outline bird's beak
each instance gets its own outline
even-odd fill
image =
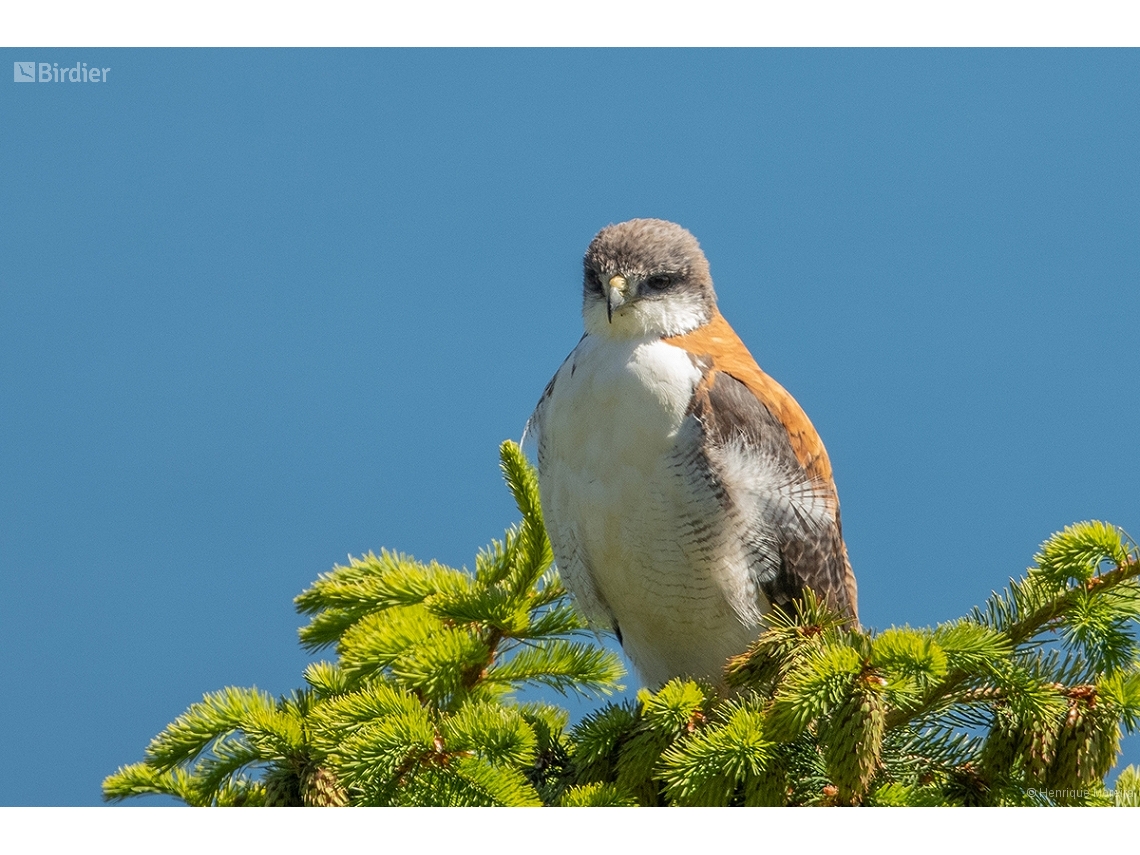
[[[613,312],[624,304],[626,300],[626,291],[628,287],[628,282],[624,276],[616,275],[610,278],[607,289],[607,315],[610,322],[612,322]]]

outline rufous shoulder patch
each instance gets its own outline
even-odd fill
[[[711,372],[723,372],[745,385],[785,427],[795,456],[809,475],[828,484],[834,489],[831,465],[822,441],[807,415],[790,393],[761,369],[742,341],[722,315],[718,311],[707,324],[689,333],[664,339],[666,343],[679,347],[699,358],[712,362]],[[715,376],[706,378],[707,382],[715,383]]]

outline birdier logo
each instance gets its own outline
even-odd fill
[[[88,66],[87,62],[78,62],[71,66],[61,66],[57,63],[15,61],[14,66],[14,82],[106,83],[111,67]]]

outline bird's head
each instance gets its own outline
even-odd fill
[[[636,219],[603,228],[591,241],[584,258],[584,290],[583,315],[587,333],[622,339],[681,335],[707,323],[716,312],[716,299],[707,261],[695,237],[680,225],[657,219]]]

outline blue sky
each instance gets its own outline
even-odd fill
[[[1027,567],[1040,541],[1073,520],[1104,518],[1139,536],[1140,248],[1140,54],[1136,51],[685,51],[139,50],[4,48],[0,70],[28,61],[111,68],[106,83],[0,83],[0,633],[6,644],[0,726],[8,738],[0,804],[97,804],[102,776],[140,757],[148,739],[204,693],[232,684],[288,692],[309,658],[297,646],[292,596],[345,556],[387,547],[461,566],[516,517],[496,467],[499,441],[517,437],[545,384],[579,336],[580,255],[600,226],[640,215],[675,219],[695,233],[707,252],[723,311],[763,366],[798,398],[823,436],[833,462],[866,625],[926,625],[958,616]],[[1135,738],[1125,762],[1140,762]]]

